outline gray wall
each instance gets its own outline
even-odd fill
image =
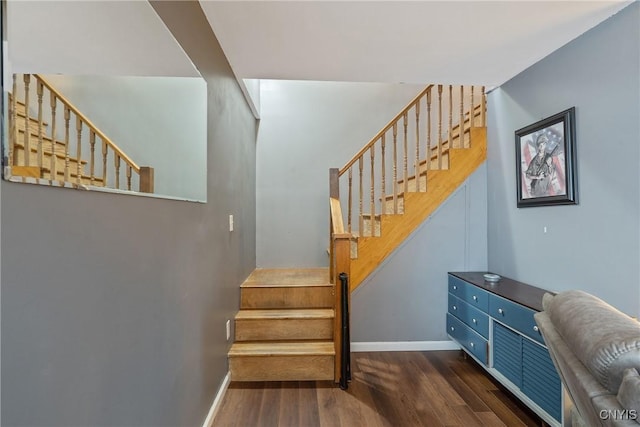
[[[263,81],[261,85],[261,120],[259,129],[257,155],[257,264],[261,267],[320,267],[328,265],[327,249],[328,243],[328,182],[329,168],[342,167],[425,86],[361,83]]]
[[[352,342],[434,341],[446,340],[445,314],[447,310],[447,271],[485,271],[487,266],[487,206],[486,165],[482,164],[443,204],[356,289],[352,295]]]
[[[640,131],[638,121],[640,114],[640,36],[639,32],[640,4],[636,2],[615,16],[563,47],[492,92],[488,98],[488,192],[488,258],[490,270],[518,280],[553,290],[582,289],[595,294],[629,314],[640,314],[640,178]],[[576,106],[578,205],[516,209],[514,130],[572,106]]]
[[[2,236],[1,330],[2,336],[2,425],[201,426],[227,369],[225,323],[238,309],[239,285],[255,267],[255,142],[256,124],[226,60],[197,2],[158,2],[155,7],[207,81],[208,111],[208,204],[182,202],[1,182]],[[236,231],[228,232],[228,216],[235,213]]]

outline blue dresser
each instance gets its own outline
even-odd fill
[[[561,426],[563,421],[561,382],[533,317],[534,313],[542,310],[541,303],[545,290],[518,282],[504,277],[497,283],[484,282],[483,272],[448,273],[448,310],[446,324],[448,335],[493,376],[550,425]]]

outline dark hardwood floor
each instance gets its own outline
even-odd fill
[[[423,426],[433,427],[442,426],[541,426],[541,421],[470,358],[464,358],[462,351],[434,351],[430,352],[394,352],[352,353],[352,380],[347,391],[342,391],[331,382],[305,382],[231,383],[212,425],[221,427],[234,426],[247,427],[260,426],[269,427],[284,426],[299,427],[322,426],[332,427]]]

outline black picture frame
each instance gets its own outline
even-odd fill
[[[578,204],[576,173],[576,155],[575,106],[515,131],[516,155],[516,170],[517,208],[527,207]]]

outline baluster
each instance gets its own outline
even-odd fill
[[[95,140],[96,136],[94,131],[90,130],[89,138],[90,146],[90,185],[94,185],[95,181]]]
[[[127,190],[131,191],[131,184],[132,168],[128,163],[126,168],[127,186]]]
[[[375,214],[375,192],[374,188],[375,184],[375,178],[374,174],[375,166],[375,144],[369,148],[370,154],[370,216],[371,236],[374,236]]]
[[[420,100],[418,100],[415,105],[416,129],[415,128],[416,134],[416,139],[415,162],[415,169],[416,191],[420,193],[420,173],[419,169],[420,167],[419,146],[420,142],[419,137],[419,124],[420,104]]]
[[[432,130],[431,108],[432,96],[431,87],[428,88],[427,95],[427,135],[426,156],[426,160],[427,178],[426,182],[428,182],[428,170],[431,170],[432,154],[431,144]],[[424,191],[427,191],[426,187]]]
[[[381,214],[386,213],[386,175],[385,167],[386,169],[385,162],[385,151],[386,135],[383,133],[381,141]]]
[[[438,149],[437,153],[438,163],[438,169],[442,171],[442,95],[443,85],[438,85]]]
[[[76,115],[77,144],[76,153],[76,172],[77,176],[76,178],[76,182],[79,186],[82,182],[82,165],[81,161],[82,157],[82,122],[79,116]]]
[[[453,130],[453,86],[449,84],[448,90],[449,88],[449,101],[448,134],[448,144],[449,152],[450,154],[453,147],[453,136],[452,138]]]
[[[24,83],[25,99],[25,121],[24,140],[23,138],[24,146],[24,166],[30,166],[31,147],[30,146],[30,128],[29,124],[30,120],[29,115],[29,96],[30,74],[24,74],[23,79]]]
[[[398,205],[397,188],[398,184],[397,181],[397,122],[393,124],[393,186],[392,184],[393,190],[393,196],[394,214],[398,214]]]
[[[16,74],[13,74],[13,81],[11,101],[10,105],[11,109],[10,114],[11,123],[8,153],[8,157],[9,167],[17,163],[17,158],[13,158],[18,155],[14,147],[17,141],[18,132],[17,134],[17,78]]]
[[[108,177],[107,170],[108,170],[107,166],[108,148],[107,144],[103,139],[102,144],[103,166],[102,175],[103,183],[102,181],[102,186],[107,187],[107,175]]]
[[[352,167],[350,167],[348,173],[348,232],[351,233],[352,231]]]
[[[51,152],[52,154],[50,160],[50,178],[51,184],[58,178],[57,173],[57,159],[55,142],[56,138],[56,118],[57,98],[53,93],[49,92],[50,99],[51,115]]]
[[[481,86],[481,108],[480,112],[481,116],[481,125],[482,127],[486,127],[486,99],[485,86]]]
[[[459,147],[463,149],[465,145],[464,142],[464,91],[464,87],[462,84],[460,87],[460,111],[459,134]]]
[[[403,142],[403,150],[404,158],[403,169],[404,189],[405,197],[408,192],[408,157],[407,159],[408,151],[408,136],[407,132],[408,120],[408,114],[406,111],[403,116],[404,137]]]
[[[42,130],[43,122],[43,85],[41,81],[37,80],[37,91],[38,113],[38,136],[37,159],[37,165],[40,170],[40,178],[44,177],[43,176],[44,155],[43,138],[43,128]]]
[[[359,161],[359,235],[362,236],[364,235],[363,206],[363,156],[360,156]]]
[[[70,181],[70,171],[69,167],[70,159],[69,153],[70,137],[69,125],[70,119],[70,111],[69,107],[65,105],[64,111],[65,133],[65,138],[64,142],[65,148],[65,158],[64,179],[65,183]]]
[[[472,132],[472,130],[475,126],[475,115],[474,94],[474,87],[472,84],[471,88],[470,99],[471,102],[469,118],[470,123],[469,128],[469,146],[471,146]]]
[[[120,158],[119,154],[114,151],[114,156],[115,176],[115,188],[119,190],[120,176]]]

